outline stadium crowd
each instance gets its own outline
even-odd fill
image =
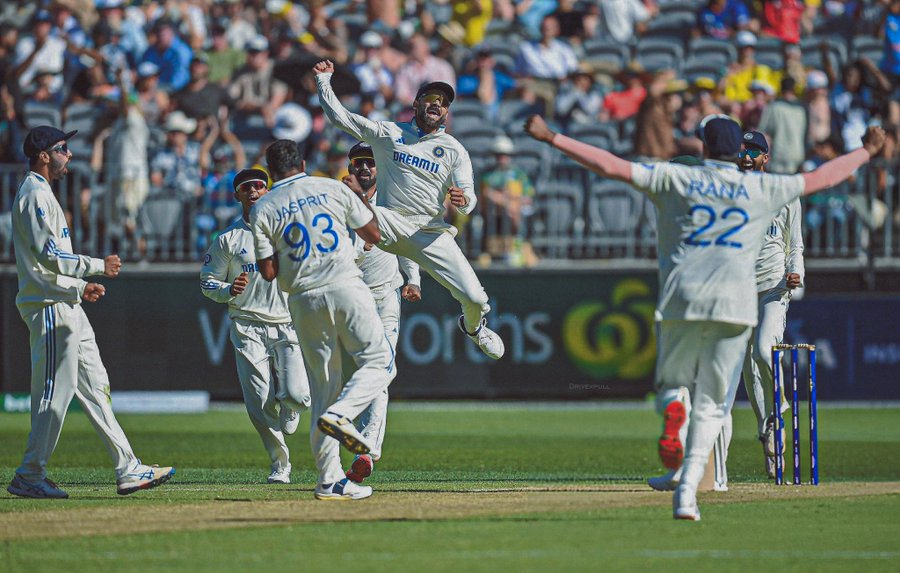
[[[165,196],[191,214],[183,224],[191,229],[188,251],[203,252],[210,238],[241,212],[230,191],[235,172],[258,161],[267,143],[282,137],[303,143],[309,172],[339,178],[346,174],[347,152],[354,142],[328,124],[318,103],[311,67],[322,58],[336,62],[333,85],[348,107],[372,119],[410,119],[415,92],[423,81],[446,80],[458,90],[447,127],[472,155],[482,207],[472,222],[448,210],[455,223],[479,229],[466,252],[487,264],[493,257],[528,266],[538,260],[528,242],[538,233],[610,235],[610,218],[592,192],[605,184],[563,158],[531,144],[522,132],[522,119],[537,110],[562,132],[628,157],[659,161],[702,152],[696,126],[705,115],[724,112],[769,135],[772,172],[791,173],[806,170],[856,146],[868,125],[882,124],[889,135],[882,159],[896,160],[900,109],[900,0],[337,0],[134,0],[5,1],[0,9],[0,163],[17,165],[5,178],[20,177],[24,134],[34,125],[49,124],[80,131],[69,145],[74,154],[72,173],[83,183],[70,193],[68,210],[83,214],[83,227],[131,240],[141,232],[142,208],[150,197]],[[857,213],[871,231],[900,223],[897,183],[889,166],[873,172],[874,193],[861,199],[847,187],[808,204],[804,223],[812,229]],[[540,196],[571,197],[571,202],[555,224]],[[12,195],[6,192],[0,212],[8,210]],[[624,218],[625,224],[638,227],[642,219]]]

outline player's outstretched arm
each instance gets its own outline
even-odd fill
[[[873,126],[868,128],[863,138],[863,147],[829,161],[825,163],[815,170],[811,172],[803,174],[804,182],[804,195],[808,195],[834,186],[842,182],[852,175],[858,168],[865,164],[882,149],[885,141],[885,133],[882,128]]]
[[[378,123],[357,114],[352,113],[345,108],[332,89],[330,82],[334,69],[334,64],[327,59],[314,65],[313,71],[316,75],[316,82],[320,103],[326,116],[331,123],[357,139],[372,143],[379,133],[380,129]]]
[[[631,183],[632,179],[632,165],[630,161],[624,160],[605,150],[575,140],[552,131],[541,116],[533,115],[526,120],[525,128],[527,133],[534,139],[547,143],[563,152],[571,158],[587,168],[605,177]]]

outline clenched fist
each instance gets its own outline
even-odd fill
[[[402,288],[401,293],[401,297],[406,300],[410,302],[416,302],[421,300],[421,290],[419,286],[407,284]]]
[[[862,139],[863,143],[863,146],[870,155],[870,156],[874,156],[879,153],[884,145],[886,137],[884,129],[878,126],[870,126],[867,129]]]
[[[324,60],[316,64],[313,69],[314,73],[317,75],[324,73],[334,73],[334,64],[329,60]]]
[[[95,302],[105,295],[105,288],[103,285],[96,283],[88,283],[85,287],[84,291],[82,295],[82,299],[87,302]]]
[[[249,282],[248,275],[246,272],[243,272],[235,279],[229,291],[232,296],[237,296],[244,292],[245,289]]]
[[[525,121],[525,131],[534,139],[547,143],[551,143],[556,133],[549,129],[544,119],[538,115],[533,115]]]
[[[450,187],[448,190],[451,204],[456,207],[460,207],[464,206],[468,203],[468,199],[466,198],[462,189],[457,187]]]
[[[110,255],[104,258],[104,275],[110,278],[114,278],[117,277],[121,269],[122,264],[119,255]]]

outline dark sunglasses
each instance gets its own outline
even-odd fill
[[[258,180],[252,180],[241,183],[238,187],[238,191],[244,192],[253,191],[258,191],[266,188],[266,183],[262,181]]]
[[[764,153],[760,150],[756,149],[748,149],[741,152],[741,157],[745,157],[748,156],[755,159],[762,155]]]
[[[50,152],[57,152],[65,155],[68,154],[69,150],[67,146],[67,143],[64,143],[53,147],[48,150]]]
[[[370,169],[375,167],[376,164],[374,158],[355,158],[351,160],[352,166],[358,169],[365,165],[369,167]]]
[[[443,107],[449,107],[449,101],[444,95],[440,94],[426,94],[421,97],[422,101],[427,104],[437,103]]]

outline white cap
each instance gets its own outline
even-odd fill
[[[258,52],[267,51],[269,48],[269,44],[268,39],[262,35],[258,35],[253,38],[247,41],[245,48],[248,51]]]
[[[828,87],[828,78],[824,71],[814,70],[808,73],[806,79],[807,89],[820,89]]]
[[[165,130],[171,132],[182,132],[187,134],[191,134],[197,129],[197,120],[188,117],[181,111],[176,110],[169,114],[165,122]]]
[[[492,146],[492,152],[495,154],[510,155],[514,153],[515,149],[513,141],[507,136],[503,135],[499,135],[494,140]]]
[[[769,95],[774,95],[775,91],[773,87],[769,82],[761,80],[753,80],[749,85],[749,91],[763,91]]]
[[[381,35],[374,31],[369,30],[363,33],[360,38],[359,43],[362,47],[367,48],[381,48],[383,45],[383,41]]]
[[[142,63],[138,65],[137,70],[137,74],[139,78],[144,78],[152,76],[159,74],[159,67],[155,63],[147,61]]]
[[[308,111],[300,105],[293,103],[285,103],[275,112],[274,119],[275,123],[272,132],[275,138],[280,139],[286,139],[298,142],[306,140],[312,129],[312,118]]]
[[[735,38],[736,44],[740,48],[750,46],[755,46],[757,43],[757,39],[755,35],[751,32],[744,30],[739,32],[738,32]]]

